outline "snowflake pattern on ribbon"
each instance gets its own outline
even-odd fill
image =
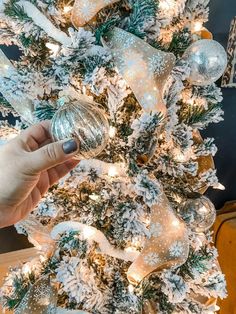
[[[163,231],[163,229],[162,225],[158,222],[154,223],[150,226],[150,236],[155,237],[156,237],[160,236]]]
[[[95,4],[89,1],[81,1],[79,5],[78,6],[78,13],[87,21],[89,21],[90,17],[94,15],[96,12],[96,8]]]
[[[150,265],[148,266],[153,266],[157,265],[160,259],[159,260],[159,255],[157,253],[153,252],[152,252],[148,254],[144,257],[144,260],[145,264]]]
[[[122,76],[132,90],[143,109],[148,112],[161,112],[164,116],[166,113],[166,106],[163,97],[165,83],[175,63],[175,57],[172,53],[168,53],[155,49],[146,42],[130,33],[119,28],[115,28],[104,36],[103,43],[111,49],[114,58],[114,62]]]
[[[71,15],[72,22],[75,27],[79,27],[83,26],[91,20],[99,11],[105,7],[121,0],[76,0],[74,4],[74,6],[72,10],[72,17]]]
[[[169,251],[170,256],[176,257],[180,257],[182,254],[184,249],[183,247],[183,243],[181,241],[177,241],[173,243],[170,248]]]

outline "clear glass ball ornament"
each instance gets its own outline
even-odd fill
[[[107,119],[103,111],[97,108],[96,104],[83,100],[69,102],[71,103],[66,103],[57,111],[53,117],[51,124],[51,134],[54,141],[57,141],[67,139],[76,138],[80,144],[80,148],[79,152],[75,157],[79,159],[88,159],[93,158],[101,153],[105,148],[108,142],[109,138],[109,124]]]
[[[216,41],[207,39],[199,40],[188,47],[183,56],[183,59],[189,63],[190,67],[190,75],[188,79],[191,84],[201,86],[208,85],[212,84],[220,78],[224,72],[227,65],[227,55],[223,46]]]
[[[213,225],[216,218],[216,212],[214,204],[206,197],[204,196],[199,196],[201,197],[190,199],[188,199],[185,203],[181,211],[181,215],[187,224],[193,231],[197,233],[206,232]]]

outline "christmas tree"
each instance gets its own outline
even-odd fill
[[[21,118],[14,127],[5,121],[1,121],[0,138],[3,143],[29,125],[42,120],[54,119],[53,135],[69,132],[79,123],[77,109],[83,104],[85,111],[79,118],[85,129],[82,135],[82,147],[86,153],[77,167],[65,178],[51,188],[34,211],[23,221],[16,224],[17,231],[28,236],[30,241],[37,247],[41,254],[21,267],[10,271],[1,290],[1,297],[4,307],[19,313],[92,313],[96,314],[147,313],[215,313],[218,308],[216,304],[217,299],[226,297],[225,280],[217,262],[217,252],[212,243],[212,234],[210,230],[215,218],[215,209],[210,200],[203,195],[208,187],[221,188],[217,178],[212,157],[217,151],[213,138],[202,139],[199,131],[213,123],[221,122],[223,113],[221,108],[222,94],[215,82],[224,71],[226,59],[224,49],[211,38],[211,34],[202,26],[208,19],[208,0],[78,0],[74,1],[64,0],[0,0],[0,44],[17,45],[22,53],[18,62],[10,62],[4,54],[0,51],[0,110],[6,117],[10,112]],[[86,138],[86,128],[91,130],[94,122],[101,118],[105,125],[106,134],[101,133],[98,124],[92,131],[98,135],[91,139]],[[93,148],[100,146],[100,150],[94,153]],[[69,127],[65,122],[65,117],[69,119]]]

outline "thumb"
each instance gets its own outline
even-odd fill
[[[31,153],[31,157],[32,157],[30,161],[32,169],[37,172],[43,171],[53,167],[70,159],[77,153],[79,149],[79,145],[77,141],[73,139],[65,141],[65,140],[52,143],[48,144],[37,150]]]

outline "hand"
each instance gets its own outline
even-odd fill
[[[49,132],[50,122],[44,121],[27,129],[15,138],[0,148],[0,228],[14,224],[24,218],[28,213],[34,209],[48,189],[77,165],[79,161],[71,158],[78,152],[78,144],[74,139],[52,143],[51,137]]]

